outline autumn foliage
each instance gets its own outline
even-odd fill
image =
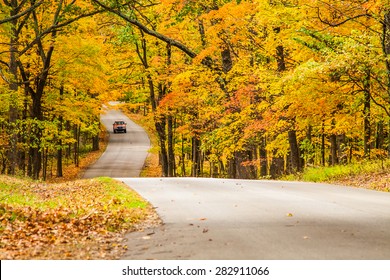
[[[0,148],[1,172],[11,174],[21,173],[34,178],[47,178],[47,167],[55,163],[60,171],[63,161],[70,160],[77,164],[80,152],[95,149],[99,130],[98,118],[102,104],[109,99],[124,100],[132,111],[150,115],[158,139],[159,159],[163,176],[206,176],[240,178],[276,177],[287,173],[298,173],[309,166],[325,166],[350,163],[366,159],[384,159],[389,155],[390,77],[390,13],[387,1],[267,0],[216,0],[194,1],[169,0],[153,1],[128,1],[94,0],[62,1],[5,1],[1,8],[1,93],[0,119],[1,129]]]
[[[314,1],[227,1],[161,1],[161,4],[142,12],[154,23],[146,26],[184,44],[187,49],[134,27],[116,7],[111,9],[129,24],[128,29],[118,28],[114,30],[122,39],[130,28],[132,35],[131,40],[118,40],[118,50],[129,48],[136,51],[141,63],[138,69],[135,60],[131,69],[135,77],[141,77],[141,85],[129,86],[122,100],[148,108],[141,113],[151,111],[159,140],[162,175],[167,176],[208,176],[238,178],[278,177],[283,174],[298,173],[307,167],[338,165],[369,159],[385,159],[389,154],[389,102],[390,82],[388,56],[390,49],[389,7],[380,1]],[[132,97],[143,95],[150,101],[141,103]]]

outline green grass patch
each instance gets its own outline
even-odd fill
[[[96,180],[104,184],[106,193],[104,201],[116,208],[122,207],[133,208],[146,208],[148,205],[148,203],[139,197],[139,196],[136,192],[132,191],[126,186],[108,177],[101,177]]]
[[[390,160],[386,159],[387,160],[370,160],[352,163],[351,164],[320,167],[310,167],[305,169],[303,173],[292,175],[283,176],[282,180],[296,180],[312,182],[325,182],[334,183],[352,186],[389,192],[390,190]]]
[[[323,167],[314,167],[306,168],[304,172],[294,179],[298,178],[304,181],[319,182],[324,182],[336,180],[344,178],[350,176],[354,176],[362,174],[371,174],[379,172],[384,172],[390,170],[390,160],[377,160],[373,161],[365,161],[353,163],[345,165],[339,165]]]

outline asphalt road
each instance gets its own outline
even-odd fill
[[[360,189],[322,184],[292,182],[234,180],[182,178],[121,178],[125,182],[153,204],[165,224],[161,227],[128,234],[128,251],[124,257],[126,259],[279,259],[285,260],[296,259],[304,260],[326,259],[390,259],[390,194]]]
[[[105,152],[96,163],[87,169],[83,177],[86,178],[90,178],[102,176],[115,177],[138,177],[142,169],[150,147],[150,141],[146,133],[143,129],[128,118],[120,111],[113,109],[106,108],[106,112],[101,115],[101,121],[110,133],[109,138],[109,144]],[[127,133],[113,133],[112,125],[115,120],[124,120],[127,124]]]
[[[110,140],[106,151],[98,161],[85,173],[84,177],[108,176],[119,178],[149,201],[155,208],[165,224],[142,232],[135,232],[128,235],[128,252],[124,255],[125,259],[294,259],[390,259],[390,193],[386,193],[346,187],[295,182],[232,180],[197,178],[137,178],[143,166],[150,144],[149,140],[143,129],[116,110],[109,110],[102,117],[103,122],[110,132]],[[126,134],[112,134],[112,123],[117,119],[125,120],[128,126]]]

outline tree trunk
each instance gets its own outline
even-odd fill
[[[221,54],[222,58],[222,68],[224,73],[228,73],[232,68],[233,66],[233,62],[231,56],[230,50],[228,46],[224,46],[226,47],[223,49]]]
[[[371,84],[370,83],[370,71],[367,71],[363,82],[364,90],[364,106],[363,110],[364,122],[364,157],[366,158],[370,158],[371,142],[371,93],[370,88]]]
[[[10,41],[9,64],[9,71],[11,75],[9,87],[12,95],[9,110],[9,130],[8,134],[10,135],[9,142],[9,148],[7,156],[9,160],[9,165],[8,170],[9,174],[14,175],[16,171],[17,161],[18,154],[17,145],[18,136],[16,132],[16,122],[18,118],[17,100],[18,86],[17,56],[18,48],[18,39],[19,35],[17,29],[17,19],[11,21],[11,29],[12,33]],[[16,1],[10,1],[11,7],[10,15],[11,17],[17,14],[17,10],[18,6]]]
[[[42,176],[44,181],[46,181],[47,177],[48,161],[48,152],[49,154],[48,148],[45,148],[43,151],[42,156],[42,160],[43,164],[42,169]]]
[[[237,177],[236,159],[234,157],[233,159],[229,159],[228,162],[228,177],[231,179],[236,179]]]
[[[194,177],[199,177],[201,174],[201,155],[200,146],[201,144],[200,139],[199,139],[195,136],[193,137],[192,138],[192,174],[190,174]]]
[[[338,160],[337,149],[338,151],[337,144],[337,138],[335,134],[332,134],[330,137],[331,151],[331,155],[330,164],[333,166],[337,164],[338,164]]]
[[[390,10],[387,10],[384,15],[384,18],[382,22],[382,28],[382,48],[384,56],[383,60],[385,63],[387,71],[387,89],[386,87],[388,98],[390,98],[390,62],[388,58],[390,54]],[[389,149],[389,154],[390,152],[390,147]]]
[[[63,177],[63,163],[62,148],[59,148],[57,151],[57,167],[56,176],[59,177]],[[61,140],[59,141],[59,145],[62,145]]]
[[[168,127],[168,177],[173,177],[176,175],[175,172],[175,161],[174,146],[173,123],[173,117],[170,115],[169,114],[167,123]]]
[[[58,139],[58,141],[57,146],[58,144],[57,153],[57,165],[56,176],[59,177],[63,177],[63,156],[62,139]],[[58,125],[58,129],[60,135],[63,129],[63,117],[61,114],[58,118],[59,122]],[[62,84],[59,91],[60,98],[61,102],[63,100],[64,88],[64,87]]]
[[[182,177],[185,177],[186,175],[185,157],[184,140],[184,136],[182,133],[181,138],[181,161]]]
[[[376,138],[375,145],[376,149],[381,149],[383,148],[384,138],[384,128],[383,121],[379,121],[377,124],[376,134]]]
[[[321,142],[321,165],[324,166],[325,166],[325,161],[326,163],[325,156],[325,124],[323,120],[322,125]]]
[[[280,45],[281,46],[277,46],[276,51],[277,69],[278,72],[281,72],[286,70],[285,58],[284,47]]]
[[[261,143],[259,147],[260,163],[260,176],[263,177],[267,176],[268,175],[267,160],[266,142],[266,138],[264,137],[262,137]]]
[[[32,175],[33,179],[39,179],[40,174],[42,166],[42,157],[41,146],[42,132],[41,123],[43,119],[42,106],[41,101],[43,90],[42,88],[42,92],[35,92],[31,91],[32,103],[32,112],[31,116],[35,121],[32,131],[32,140],[30,144],[34,145],[30,151],[31,152],[30,156],[32,161]]]
[[[160,151],[159,154],[160,163],[162,167],[162,176],[167,177],[168,175],[168,159],[166,145],[166,136],[165,131],[166,121],[165,117],[162,116],[157,119],[156,117],[155,120],[155,127],[158,135]]]
[[[75,141],[74,146],[74,163],[76,167],[79,167],[79,160],[80,142],[80,129],[79,125],[74,125],[74,137]]]
[[[290,160],[291,168],[293,172],[297,172],[301,171],[300,160],[300,155],[299,148],[297,140],[296,131],[293,129],[288,132],[288,137],[290,148]]]

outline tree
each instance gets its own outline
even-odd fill
[[[90,6],[84,2],[77,5],[74,1],[58,1],[54,3],[50,1],[15,1],[5,1],[4,10],[9,10],[9,16],[1,20],[5,29],[10,31],[6,36],[10,38],[9,49],[10,63],[2,62],[5,67],[5,81],[9,84],[12,103],[9,108],[10,132],[10,140],[9,173],[14,174],[18,163],[23,170],[25,161],[24,150],[19,150],[18,141],[28,145],[28,164],[27,173],[34,178],[39,178],[42,166],[42,140],[45,121],[44,111],[42,106],[51,73],[50,73],[53,63],[52,59],[57,38],[61,30],[80,19],[99,13],[99,9],[90,11]],[[24,100],[24,109],[20,110],[18,100]],[[22,124],[22,133],[29,132],[29,136],[23,135],[19,132],[19,124]],[[7,78],[8,72],[12,79]],[[20,89],[23,89],[23,96]],[[22,111],[22,118],[19,116]]]

